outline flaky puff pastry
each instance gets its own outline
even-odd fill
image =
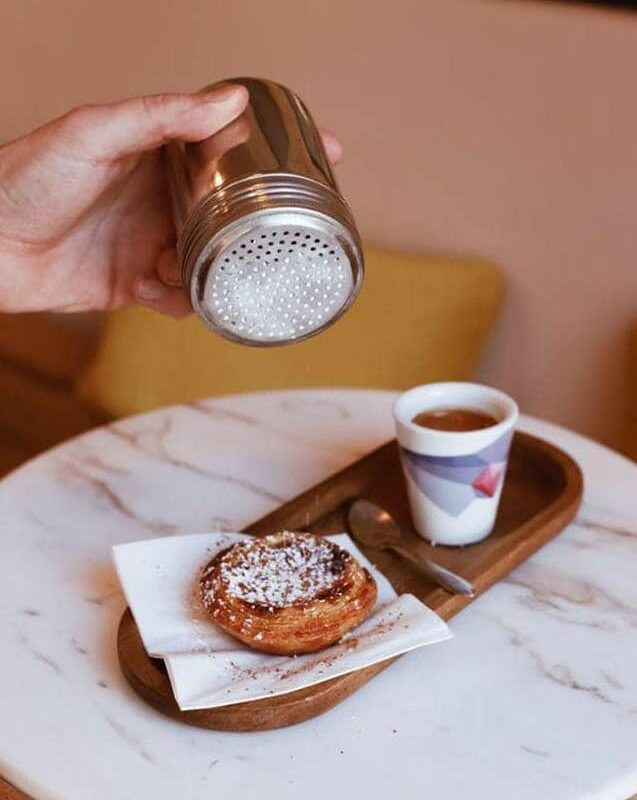
[[[375,581],[366,569],[348,552],[331,541],[306,533],[283,532],[237,544],[217,554],[204,568],[199,582],[200,600],[208,615],[220,628],[253,648],[273,654],[290,655],[314,652],[333,644],[368,617],[375,603],[377,592]]]

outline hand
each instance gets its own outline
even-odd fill
[[[55,310],[59,311],[110,310],[140,303],[173,316],[183,316],[192,310],[184,289],[179,286],[175,249],[176,237],[172,219],[168,188],[161,162],[160,146],[172,138],[199,142],[220,130],[243,112],[249,96],[242,86],[225,86],[206,94],[177,94],[150,96],[108,105],[81,107],[0,148],[0,311]],[[323,134],[327,152],[333,162],[340,156],[340,145],[331,134]]]

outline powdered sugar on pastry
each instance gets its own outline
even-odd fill
[[[285,533],[266,537],[257,543],[245,543],[233,548],[233,552],[220,560],[219,578],[224,584],[229,595],[248,603],[273,608],[282,608],[316,599],[331,589],[341,573],[348,554],[328,541],[318,539],[314,536]]]
[[[307,533],[283,532],[239,543],[215,556],[205,567],[200,578],[200,600],[209,618],[224,630],[254,648],[272,653],[286,655],[317,651],[334,643],[369,615],[376,599],[376,583],[367,570],[349,553],[335,543]]]

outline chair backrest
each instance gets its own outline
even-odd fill
[[[178,322],[137,308],[109,315],[95,360],[78,382],[79,392],[94,405],[114,417],[172,403],[190,401],[204,396],[279,388],[329,386],[403,388],[426,381],[469,379],[496,316],[502,294],[502,276],[495,266],[477,261],[462,261],[368,250],[366,254],[366,278],[360,297],[349,312],[327,332],[305,342],[284,347],[260,349],[231,344],[213,335],[195,317]]]

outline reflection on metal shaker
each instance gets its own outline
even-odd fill
[[[305,106],[292,91],[272,81],[240,77],[223,83],[244,84],[251,96],[246,111],[226,128],[201,143],[172,142],[165,151],[179,241],[178,250],[183,279],[199,317],[220,336],[244,344],[267,346],[302,340],[323,330],[345,312],[357,295],[363,279],[363,259],[360,239],[350,211],[338,190],[317,128]]]

